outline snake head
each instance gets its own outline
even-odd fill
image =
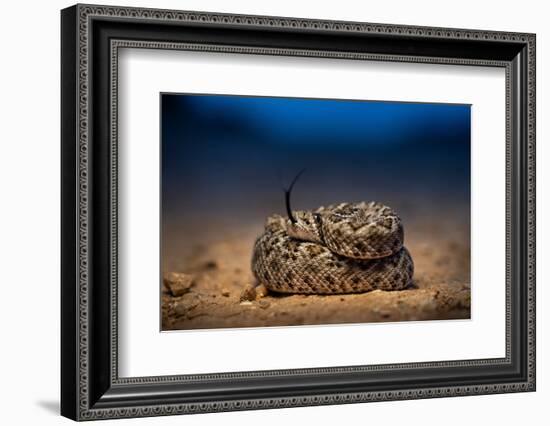
[[[295,184],[304,171],[302,169],[294,178],[289,187],[285,191],[285,204],[288,218],[285,222],[285,227],[288,235],[293,238],[303,241],[309,241],[318,243],[322,243],[321,224],[321,217],[319,213],[314,213],[307,211],[294,211],[292,210],[290,201],[292,190]]]
[[[291,219],[285,220],[285,225],[287,233],[290,237],[303,241],[308,241],[323,244],[321,225],[321,216],[317,213],[306,211],[294,211]]]

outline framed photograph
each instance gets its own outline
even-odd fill
[[[535,34],[531,34],[84,5],[77,5],[61,11],[62,85],[62,369],[61,412],[73,420],[85,420],[529,391],[535,391]]]

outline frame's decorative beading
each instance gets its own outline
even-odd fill
[[[77,342],[78,354],[76,391],[78,392],[76,418],[84,420],[118,417],[129,417],[330,404],[512,392],[534,390],[535,384],[535,36],[531,34],[332,21],[145,9],[83,5],[77,5],[76,9],[77,23],[77,154],[77,280]],[[114,18],[139,22],[165,22],[187,24],[204,24],[269,29],[289,29],[330,33],[380,34],[390,38],[408,36],[420,39],[438,39],[517,43],[527,49],[527,97],[525,109],[527,116],[526,166],[527,170],[527,281],[526,285],[527,311],[527,381],[469,386],[455,386],[370,392],[338,393],[290,397],[280,397],[197,403],[168,403],[160,405],[122,408],[94,408],[90,400],[89,376],[90,336],[89,326],[90,226],[90,105],[90,71],[91,21],[99,18]],[[110,247],[111,269],[111,339],[112,353],[110,369],[111,383],[115,385],[174,383],[189,381],[314,374],[423,368],[494,365],[511,363],[511,261],[511,176],[512,150],[511,63],[506,60],[492,60],[376,54],[352,52],[236,46],[194,43],[157,42],[125,39],[111,40],[109,88],[111,92],[110,131],[111,147],[110,196],[111,234]],[[506,323],[506,358],[492,359],[350,367],[330,367],[318,369],[288,370],[185,376],[170,376],[139,378],[119,378],[117,364],[117,167],[117,127],[118,51],[121,47],[188,50],[229,53],[321,57],[325,58],[430,63],[502,67],[506,69],[507,174],[506,189],[507,196]]]

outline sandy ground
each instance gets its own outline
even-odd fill
[[[407,290],[387,292],[378,290],[363,294],[319,296],[313,295],[279,295],[258,291],[254,294],[247,291],[255,283],[249,266],[253,242],[262,228],[260,223],[231,227],[231,231],[209,229],[216,238],[209,238],[206,232],[202,243],[188,244],[196,239],[183,237],[193,233],[193,227],[171,234],[164,244],[165,259],[163,263],[164,275],[174,272],[187,274],[188,282],[183,289],[172,291],[165,283],[162,288],[162,330],[303,325],[322,324],[461,319],[470,318],[470,251],[469,222],[458,217],[456,211],[450,210],[437,216],[416,215],[405,221],[405,244],[411,253],[415,264],[415,280]]]

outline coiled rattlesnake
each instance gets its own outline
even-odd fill
[[[269,216],[264,232],[255,242],[252,259],[252,270],[257,280],[270,290],[283,293],[323,294],[356,293],[377,289],[388,290],[400,290],[408,286],[412,279],[414,268],[412,258],[403,244],[404,231],[401,220],[393,210],[376,202],[346,203],[320,208],[314,211],[291,211],[289,201],[291,187],[287,192],[287,218],[277,215]]]

